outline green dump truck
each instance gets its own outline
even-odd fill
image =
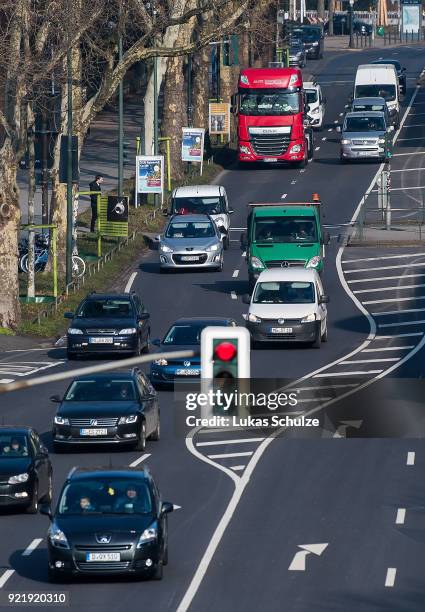
[[[262,271],[270,268],[296,266],[315,269],[320,273],[323,268],[323,262],[325,254],[325,246],[329,241],[329,233],[323,231],[321,219],[322,204],[317,199],[311,202],[289,203],[250,203],[247,224],[247,231],[241,237],[241,243],[246,252],[246,258],[248,267],[250,290],[254,287],[256,280]]]

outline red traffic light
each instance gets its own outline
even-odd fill
[[[237,349],[235,345],[227,341],[223,341],[215,347],[214,353],[214,357],[222,361],[229,361],[233,360],[237,353]]]

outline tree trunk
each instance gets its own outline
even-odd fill
[[[325,13],[325,4],[324,0],[318,0],[317,9],[317,13],[318,19],[324,21]]]
[[[329,14],[328,12],[329,22],[329,31],[328,29],[329,36],[333,36],[334,35],[333,26],[334,6],[334,0],[329,0],[328,8]]]
[[[29,161],[28,166],[28,224],[34,224],[34,200],[36,187],[35,180],[35,147],[34,143],[35,137],[33,129],[32,129],[28,136],[28,157]],[[28,242],[28,266],[27,289],[27,297],[31,298],[35,297],[35,272],[34,268],[35,260],[34,244],[35,240],[35,231],[29,231]]]
[[[204,47],[193,55],[193,73],[194,77],[193,82],[192,98],[193,114],[193,126],[208,129],[208,115],[209,81],[209,75],[208,73],[210,57],[210,47]]]

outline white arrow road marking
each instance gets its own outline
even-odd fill
[[[292,561],[288,569],[290,571],[305,571],[306,567],[306,556],[312,553],[318,556],[322,556],[321,555],[327,547],[328,543],[323,544],[315,544],[299,545],[297,546],[303,550],[297,552],[294,556]]]
[[[348,420],[346,421],[341,421],[341,425],[338,428],[333,437],[334,438],[346,438],[347,434],[347,429],[350,427],[357,429],[361,427],[363,420]]]

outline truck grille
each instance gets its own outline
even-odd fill
[[[274,268],[297,267],[301,266],[304,267],[307,260],[270,260],[264,262],[266,266],[266,268]]]
[[[99,418],[93,417],[93,419],[70,419],[70,426],[73,427],[115,427],[118,422],[118,417],[106,418]],[[96,424],[92,424],[92,420],[96,420]]]
[[[290,142],[290,134],[251,134],[251,144],[254,150],[257,155],[275,157],[283,155],[288,149]]]

